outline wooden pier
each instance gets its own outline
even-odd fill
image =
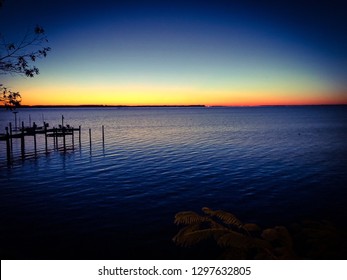
[[[44,143],[46,155],[49,151],[48,139],[53,139],[53,148],[56,150],[60,150],[67,151],[67,149],[74,149],[75,145],[75,137],[78,133],[78,143],[81,148],[81,126],[75,128],[69,125],[64,125],[64,116],[62,116],[61,124],[56,127],[49,128],[49,123],[43,122],[43,126],[37,126],[35,122],[31,125],[31,121],[29,127],[25,127],[23,121],[20,128],[16,127],[13,130],[12,123],[9,123],[9,126],[5,128],[5,133],[0,135],[0,141],[6,141],[6,155],[8,163],[11,163],[13,156],[13,139],[20,139],[20,152],[22,160],[26,157],[26,148],[25,150],[26,143],[25,139],[28,137],[33,137],[34,149],[35,157],[37,154],[37,135],[41,134],[44,135]],[[89,130],[89,139],[90,153],[92,150],[92,133],[90,128]],[[105,132],[103,124],[102,126],[102,145],[105,150],[105,139],[104,134]],[[62,143],[58,140],[61,139]],[[43,143],[42,139],[40,143]],[[59,146],[59,142],[61,143]]]
[[[25,148],[26,141],[24,140],[28,137],[33,137],[35,156],[37,152],[37,143],[36,138],[38,134],[44,135],[45,142],[45,152],[48,153],[48,139],[53,139],[53,143],[54,149],[62,149],[66,151],[68,146],[74,148],[75,144],[75,134],[78,133],[78,137],[79,145],[81,145],[81,125],[77,128],[72,127],[69,125],[64,125],[64,118],[62,115],[62,124],[56,127],[50,128],[48,124],[44,122],[42,127],[37,126],[35,122],[29,127],[25,127],[23,121],[20,128],[12,129],[12,125],[10,122],[8,127],[5,128],[5,133],[0,135],[0,141],[6,141],[6,153],[8,162],[11,162],[12,157],[13,153],[13,139],[20,138],[20,143],[21,157],[24,159],[26,155]],[[62,143],[59,148],[59,140],[57,139],[62,139]],[[71,141],[71,145],[66,143],[69,139]],[[104,141],[104,128],[102,128],[103,138]],[[91,136],[90,138],[90,147],[91,145]],[[91,135],[91,131],[89,131],[89,135]]]

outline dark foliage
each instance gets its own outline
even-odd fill
[[[214,240],[216,245],[223,250],[221,258],[232,259],[345,259],[345,253],[347,249],[346,241],[346,235],[344,230],[338,230],[330,223],[326,221],[319,222],[307,221],[291,225],[289,228],[282,226],[277,226],[270,228],[263,229],[256,224],[248,223],[243,223],[232,214],[221,210],[215,210],[205,207],[202,209],[203,215],[190,211],[180,212],[175,215],[175,224],[183,226],[172,240],[178,245],[185,247],[195,246],[206,240]]]
[[[1,84],[0,85],[0,103],[3,103],[6,108],[9,109],[13,109],[19,106],[20,106],[21,98],[21,94],[20,96],[19,92],[14,92],[8,89]]]
[[[39,74],[39,70],[34,64],[38,59],[46,57],[51,48],[49,47],[42,47],[49,42],[48,41],[44,30],[41,26],[37,25],[32,32],[27,32],[25,36],[21,40],[16,43],[7,41],[0,33],[0,75],[12,74],[13,75],[24,75],[27,77],[33,77]],[[20,105],[21,97],[19,93],[10,90],[1,84],[0,85],[0,102],[4,104],[8,108],[14,108]],[[0,9],[3,5],[3,1],[0,0]]]

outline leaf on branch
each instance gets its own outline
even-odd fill
[[[34,30],[35,34],[44,34],[44,30],[41,26],[37,25]]]
[[[47,53],[52,49],[49,47],[45,47],[42,45],[48,42],[48,41],[45,35],[45,31],[41,26],[37,25],[34,29],[34,34],[26,34],[17,46],[13,43],[8,44],[2,36],[0,35],[2,41],[0,44],[0,75],[5,74],[14,74],[25,75],[28,77],[33,77],[39,74],[39,70],[37,67],[30,65],[39,58],[47,57]],[[12,109],[20,105],[21,97],[18,92],[13,92],[4,87],[0,83],[0,102],[4,104],[6,108]],[[32,48],[38,46],[42,49],[32,50]],[[3,1],[0,0],[0,8]]]
[[[5,74],[9,73],[18,74],[23,74],[29,77],[33,77],[39,73],[37,68],[35,66],[31,66],[30,63],[36,62],[38,58],[43,58],[47,56],[51,48],[42,46],[41,48],[34,51],[31,50],[32,47],[42,45],[49,41],[44,34],[44,30],[41,26],[37,25],[34,30],[34,36],[27,35],[22,39],[21,43],[17,46],[13,43],[0,45],[0,74]]]
[[[30,69],[26,69],[25,71],[25,75],[28,77],[34,77],[34,75],[38,75],[39,73],[39,69],[35,67],[34,67]]]
[[[12,43],[8,45],[7,48],[9,50],[14,50],[15,49],[15,45]]]
[[[10,90],[9,90],[5,87],[2,86],[4,85],[0,85],[0,92],[2,92],[2,96],[0,96],[0,102],[2,102],[5,106],[6,108],[11,110],[19,106],[20,106],[21,98],[19,92],[14,92]]]

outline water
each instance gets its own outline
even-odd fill
[[[28,124],[30,115],[31,121],[41,125],[44,120],[52,126],[59,123],[64,114],[64,122],[76,127],[82,126],[81,146],[76,136],[74,150],[69,137],[67,151],[53,149],[53,143],[49,142],[49,154],[44,153],[44,137],[39,135],[37,139],[39,151],[34,155],[33,139],[27,138],[26,149],[29,155],[24,161],[20,156],[20,140],[14,139],[14,162],[9,166],[6,161],[5,141],[0,143],[0,213],[2,258],[21,258],[124,259],[188,258],[187,250],[176,247],[171,240],[179,228],[172,223],[176,212],[190,210],[199,212],[203,206],[230,211],[245,222],[255,222],[263,226],[286,225],[292,222],[307,219],[320,220],[325,219],[338,224],[347,219],[347,106],[316,107],[193,108],[79,108],[21,109],[17,116]],[[9,121],[15,122],[12,112],[0,111],[0,128],[2,132]],[[89,148],[88,128],[92,129],[92,149]],[[102,143],[101,125],[105,126],[105,144]]]

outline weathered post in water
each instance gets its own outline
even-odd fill
[[[25,156],[25,134],[24,123],[22,120],[21,136],[21,155],[23,159]]]
[[[79,126],[79,145],[81,149],[81,126]]]
[[[53,130],[53,136],[54,148],[57,149],[58,149],[58,141],[57,132],[57,128],[54,127]]]
[[[9,163],[11,159],[11,151],[10,140],[10,136],[9,132],[8,127],[5,128],[6,132],[6,141],[7,155],[7,159]]]
[[[46,154],[48,152],[48,148],[47,135],[47,126],[45,122],[42,124],[44,124],[44,128],[45,140],[45,148]]]
[[[55,128],[55,136],[56,144],[56,148],[59,149],[59,146],[58,143],[59,145],[58,140],[58,128]]]
[[[71,129],[72,137],[72,149],[74,149],[74,128]]]
[[[63,141],[63,146],[65,152],[66,150],[66,146],[65,131],[65,127],[62,127],[62,131]]]
[[[105,142],[104,133],[104,125],[102,125],[102,138],[103,148],[105,146]]]
[[[36,130],[37,126],[35,122],[33,122],[33,128],[32,126],[33,132],[34,140],[34,144],[35,156],[37,153],[37,149],[36,134]]]
[[[90,150],[92,150],[92,145],[91,134],[91,130],[89,127],[89,138],[90,146]]]
[[[10,139],[11,151],[12,153],[13,147],[12,132],[12,124],[10,121],[9,125],[10,129]]]

